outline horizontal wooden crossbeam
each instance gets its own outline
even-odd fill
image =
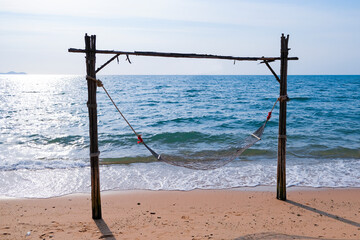
[[[184,53],[173,53],[157,52],[139,51],[129,52],[125,51],[105,50],[95,50],[95,53],[102,54],[110,54],[123,55],[130,56],[128,55],[143,56],[161,57],[182,58],[191,58],[214,59],[232,60],[239,61],[272,61],[279,60],[282,58],[278,57],[240,57],[226,56],[206,54]],[[88,52],[84,49],[79,49],[71,48],[67,51],[74,53],[85,53]],[[298,57],[289,57],[288,60],[298,60]]]

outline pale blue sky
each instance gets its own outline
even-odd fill
[[[82,0],[55,0],[51,1],[37,0],[0,0],[0,72],[15,71],[23,71],[34,74],[85,74],[84,56],[81,54],[67,53],[69,47],[84,48],[84,33],[97,34],[97,49],[111,49],[129,51],[142,50],[172,52],[187,52],[242,56],[279,56],[280,39],[281,33],[290,34],[290,56],[298,56],[301,60],[290,62],[289,74],[360,74],[360,68],[357,59],[360,54],[360,1],[279,1],[250,0],[246,1],[226,0],[219,1],[211,0],[104,0],[100,1]],[[210,60],[168,59],[144,57],[131,57],[133,64],[128,64],[122,56],[119,65],[114,62],[100,73],[105,74],[270,74],[266,67],[252,62],[237,62],[235,66],[232,61]],[[105,62],[110,56],[98,56],[98,64]],[[278,71],[278,64],[273,64],[274,68]]]

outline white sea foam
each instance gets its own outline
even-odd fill
[[[219,169],[204,171],[197,171],[173,166],[162,163],[141,163],[126,165],[112,165],[100,167],[100,176],[101,190],[132,190],[136,189],[149,190],[182,190],[205,189],[223,189],[241,187],[250,187],[264,185],[276,185],[276,164],[272,162],[250,163],[237,161]],[[33,170],[25,169],[10,171],[0,171],[0,187],[1,197],[45,198],[75,193],[90,193],[90,167],[81,167],[79,168],[47,169]],[[340,161],[331,161],[325,164],[288,164],[287,171],[287,186],[313,187],[360,187],[360,164],[357,159]]]

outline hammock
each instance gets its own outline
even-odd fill
[[[218,152],[207,153],[203,155],[196,154],[192,156],[169,156],[157,153],[146,144],[143,139],[141,135],[137,133],[119,109],[109,94],[100,80],[87,76],[86,79],[96,81],[98,87],[102,87],[105,92],[117,110],[128,125],[132,130],[137,137],[139,141],[136,143],[140,144],[141,142],[158,161],[167,163],[173,165],[192,169],[201,170],[206,170],[215,169],[223,166],[231,162],[240,156],[244,151],[252,146],[257,142],[260,141],[267,123],[270,120],[273,109],[274,111],[275,106],[279,99],[277,99],[267,117],[265,122],[254,132],[250,134],[245,139],[241,140],[238,146],[235,150],[229,150],[225,152],[228,154],[222,154]]]
[[[203,157],[198,155],[190,156],[186,155],[186,158],[182,156],[174,156],[160,155],[153,151],[143,140],[142,142],[144,146],[148,149],[155,158],[159,161],[165,162],[172,165],[193,169],[200,170],[209,170],[218,168],[223,166],[234,160],[240,156],[244,151],[252,146],[257,142],[261,140],[261,137],[264,131],[267,121],[253,133],[246,137],[245,139],[241,140],[236,150],[223,151],[227,154],[222,155],[217,152],[206,152]],[[230,154],[227,152],[233,152]]]

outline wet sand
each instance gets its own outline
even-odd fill
[[[198,190],[182,192],[178,191],[123,191],[102,193],[102,213],[103,219],[94,221],[91,217],[91,209],[90,194],[79,194],[47,199],[0,199],[0,239],[360,239],[360,188],[350,189],[310,189],[288,188],[288,201],[280,201],[275,198],[275,187],[270,187],[271,192],[267,189],[257,188],[234,190]]]

